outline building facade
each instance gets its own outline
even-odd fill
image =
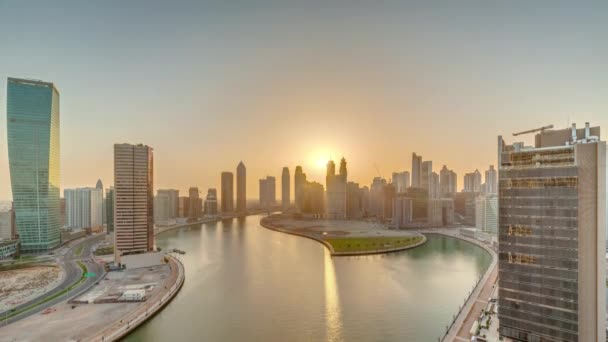
[[[13,201],[17,228],[21,243],[21,251],[27,253],[37,253],[51,250],[60,244],[60,125],[59,92],[52,83],[14,78],[8,78],[7,91],[7,122],[8,156]]]
[[[402,195],[400,196],[396,196],[393,200],[393,214],[391,223],[393,227],[398,229],[401,228],[406,227],[413,222],[413,199],[409,198]]]
[[[306,175],[303,171],[302,166],[296,166],[295,170],[294,179],[294,197],[296,209],[297,212],[302,212],[304,203],[304,189],[306,182]]]
[[[71,229],[97,228],[103,226],[103,200],[102,189],[94,188],[78,188],[74,189],[64,189],[64,196],[66,204],[66,227]]]
[[[206,216],[213,217],[217,216],[218,212],[217,192],[215,188],[212,188],[208,189],[207,195],[205,199],[205,205],[204,212]]]
[[[234,178],[233,173],[229,172],[222,172],[221,177],[221,209],[222,213],[234,213]]]
[[[113,185],[106,190],[105,202],[106,204],[106,220],[107,224],[106,231],[109,235],[110,234],[114,232],[114,207],[115,193]]]
[[[153,225],[154,213],[153,204],[154,200],[153,185],[153,148],[140,144],[136,145],[126,144],[114,144],[114,187],[115,195],[114,204],[115,254],[118,261],[121,255],[149,252],[154,249],[154,229]]]
[[[189,212],[188,217],[194,219],[202,218],[203,204],[202,200],[199,195],[199,191],[198,187],[189,187]]]
[[[341,158],[339,173],[336,174],[335,165],[331,159],[327,164],[326,177],[326,217],[329,219],[346,219],[347,213],[347,176],[346,159]]]
[[[490,167],[485,173],[485,185],[484,189],[486,193],[491,194],[499,193],[498,192],[498,173],[494,167],[494,165],[490,165]]]
[[[264,179],[259,179],[259,204],[261,208],[267,209],[275,205],[276,205],[276,181],[275,177],[268,176]]]
[[[422,156],[418,156],[415,152],[412,155],[412,160],[411,181],[411,186],[414,187],[421,187],[422,162]]]
[[[246,168],[242,161],[237,165],[236,176],[236,211],[240,213],[244,213],[247,209],[246,192]]]
[[[499,136],[499,308],[499,331],[502,336],[521,341],[606,341],[605,282],[606,168],[606,143],[599,140],[600,128],[587,125],[585,129],[546,130],[536,134],[533,148],[518,142],[507,146]]]
[[[475,225],[478,230],[491,234],[496,236],[498,231],[498,198],[497,194],[485,194],[487,195],[478,196],[475,200],[475,217],[476,215]]]
[[[283,212],[286,212],[290,207],[290,176],[288,167],[283,167],[282,172],[282,185],[281,198],[282,208]]]

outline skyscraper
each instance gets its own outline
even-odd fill
[[[268,176],[264,179],[259,179],[259,202],[261,207],[267,209],[272,206],[276,205],[276,182],[275,177]]]
[[[485,192],[488,193],[497,193],[497,172],[493,165],[490,165],[490,168],[486,171],[485,172]]]
[[[453,193],[457,192],[457,175],[453,170],[449,170],[445,164],[439,173],[440,183],[439,185],[440,189],[440,197],[444,198]]]
[[[284,167],[282,171],[282,209],[283,211],[287,211],[289,209],[290,205],[290,176],[288,167]]]
[[[7,91],[7,123],[8,157],[17,230],[21,241],[21,251],[27,253],[46,252],[60,245],[60,124],[59,93],[53,83],[13,78],[8,78]]]
[[[432,161],[423,161],[421,165],[420,187],[426,189],[429,195],[429,199],[431,196],[431,192],[432,192],[431,188],[432,178],[433,169],[432,165]]]
[[[488,194],[476,197],[475,202],[475,225],[478,230],[494,235],[496,235],[498,230],[498,198],[496,194]]]
[[[481,173],[476,169],[474,172],[465,174],[464,179],[464,192],[474,192],[476,193],[481,192]]]
[[[340,164],[339,174],[335,174],[335,163],[331,160],[327,163],[326,185],[326,216],[330,219],[345,219],[347,212],[347,173],[346,162],[344,158],[342,158]]]
[[[202,215],[202,200],[199,195],[199,191],[198,187],[190,187],[189,190],[189,213],[188,217],[191,218],[196,219],[201,217]]]
[[[401,193],[405,192],[410,185],[410,173],[406,171],[402,172],[393,172],[392,177],[392,182],[395,187],[396,187],[396,192]]]
[[[155,222],[165,222],[172,219],[176,218],[178,214],[178,208],[179,190],[171,189],[159,189],[155,198],[154,207],[154,216]]]
[[[296,166],[294,177],[294,193],[296,210],[302,213],[304,205],[304,188],[306,184],[306,175],[303,171],[301,166]]]
[[[153,189],[153,148],[140,144],[136,145],[126,144],[114,144],[114,165],[115,195],[114,205],[115,219],[115,254],[118,260],[121,255],[152,251],[154,247],[154,240],[153,221],[154,213],[153,202],[154,198]]]
[[[205,201],[205,207],[204,211],[206,216],[210,216],[212,217],[217,216],[218,212],[217,199],[217,192],[215,188],[209,188],[208,191]]]
[[[422,162],[422,156],[415,155],[417,154],[415,153],[412,154],[412,159],[411,186],[414,187],[421,187]]]
[[[103,225],[103,221],[102,202],[103,204],[102,190],[98,188],[78,188],[74,189],[64,189],[64,196],[66,203],[66,226],[71,229],[94,228],[100,227]]]
[[[107,228],[106,230],[108,234],[113,233],[114,231],[114,207],[115,193],[113,185],[106,190],[105,204],[106,202],[106,216]]]
[[[238,213],[242,213],[246,212],[246,168],[242,161],[237,165],[236,176],[236,188],[237,196],[236,200],[237,204],[236,205],[236,209]]]
[[[96,186],[97,189],[101,190],[102,200],[101,208],[102,216],[102,221],[104,225],[106,222],[106,204],[104,198],[104,188],[101,179],[98,179]]]
[[[222,213],[230,213],[234,212],[234,198],[233,200],[234,192],[234,180],[233,173],[229,172],[221,172],[221,209]]]
[[[587,126],[583,129],[544,130],[536,134],[534,148],[518,142],[507,146],[499,136],[499,307],[498,314],[500,335],[521,341],[605,341],[606,297],[605,276],[606,178],[606,143],[599,140],[600,128]]]

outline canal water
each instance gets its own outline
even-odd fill
[[[491,256],[479,247],[459,239],[430,235],[426,244],[412,250],[382,255],[332,258],[321,244],[312,240],[269,230],[259,226],[260,215],[177,229],[157,236],[157,245],[164,249],[178,248],[187,252],[180,257],[186,266],[186,281],[180,293],[158,314],[127,337],[126,341],[437,341],[478,279],[491,263]]]

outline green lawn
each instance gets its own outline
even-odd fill
[[[380,237],[358,238],[328,238],[324,240],[331,244],[335,253],[356,252],[370,252],[380,250],[385,250],[410,246],[418,243],[424,239],[420,236],[410,236],[408,237]]]

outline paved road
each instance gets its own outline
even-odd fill
[[[64,270],[65,274],[64,279],[60,285],[41,296],[19,305],[11,310],[0,313],[0,318],[3,326],[24,318],[41,311],[69,298],[71,298],[83,292],[102,278],[104,274],[103,266],[94,262],[92,251],[92,247],[100,242],[104,239],[105,234],[101,233],[87,237],[77,242],[61,248],[54,252],[55,258],[55,262]],[[96,274],[96,276],[88,278],[77,287],[64,294],[34,308],[7,319],[6,318],[10,313],[26,307],[43,299],[62,291],[80,279],[82,270],[76,261],[81,260],[86,264],[88,271]],[[80,255],[76,255],[81,246],[83,246]]]

